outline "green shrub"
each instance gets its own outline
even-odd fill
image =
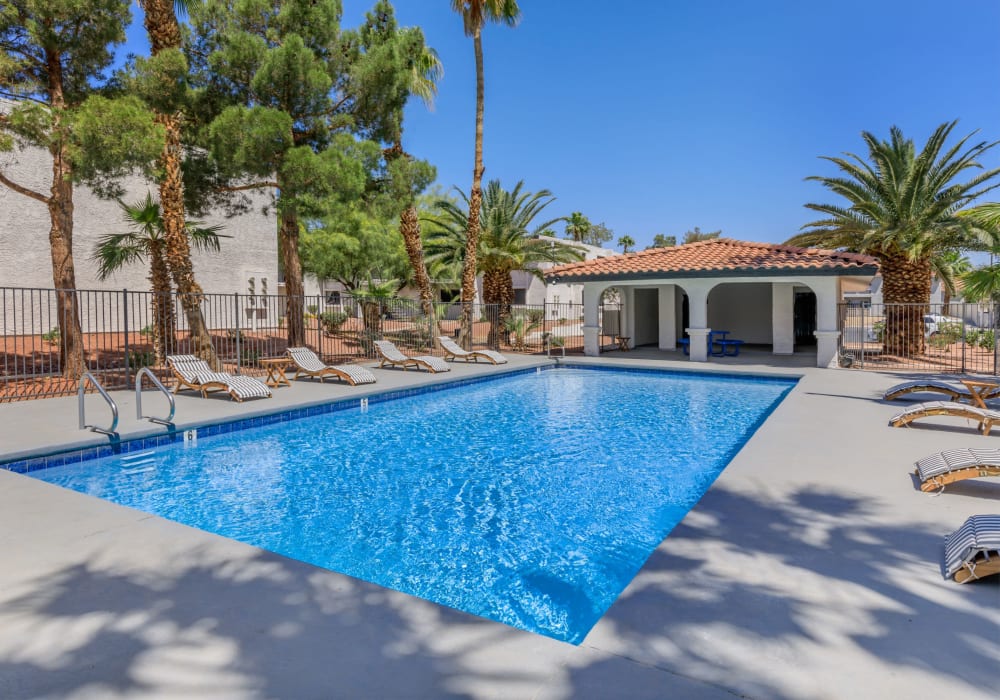
[[[318,310],[318,306],[316,305],[309,305],[305,308],[308,312],[308,313],[314,316],[316,315]]]
[[[154,328],[152,324],[149,324],[139,330],[139,335],[145,337],[152,337],[154,334]]]
[[[128,366],[131,371],[136,371],[144,367],[153,367],[156,363],[155,353],[151,351],[140,351],[137,350],[128,352]]]
[[[60,341],[60,332],[58,327],[53,327],[47,332],[42,334],[41,337],[43,341],[54,344],[58,344]]]
[[[349,313],[342,311],[326,311],[319,315],[319,320],[324,331],[329,334],[332,334],[339,330],[348,319]]]
[[[533,309],[535,308],[525,310],[525,316],[530,324],[535,325],[541,324],[544,319],[544,309]]]
[[[251,348],[243,348],[240,354],[241,364],[244,366],[255,366],[259,363],[260,353],[258,350]]]

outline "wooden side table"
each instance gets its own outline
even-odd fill
[[[259,360],[260,365],[267,369],[267,376],[264,383],[271,387],[286,386],[290,386],[290,383],[286,376],[285,372],[290,364],[290,358],[278,357],[280,358],[266,358]]]
[[[616,336],[616,340],[619,350],[625,352],[629,351],[629,345],[630,337],[624,336]]]
[[[986,409],[985,398],[999,387],[998,383],[992,382],[962,379],[961,382],[969,389],[973,405]]]

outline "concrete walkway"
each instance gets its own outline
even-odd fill
[[[579,647],[533,635],[9,472],[0,473],[0,697],[199,698],[461,697],[476,698],[778,698],[995,697],[1000,690],[1000,588],[995,580],[961,586],[941,579],[942,538],[972,513],[1000,512],[1000,479],[965,481],[936,498],[915,490],[911,475],[913,460],[947,447],[1000,446],[1000,436],[984,437],[962,421],[942,419],[909,429],[889,429],[885,421],[898,408],[877,398],[899,376],[754,364],[751,357],[743,365],[712,363],[697,368],[801,374],[803,378],[674,532],[660,545],[631,584]],[[80,441],[80,433],[55,427],[75,424],[74,402],[60,399],[0,406],[0,455],[51,443]],[[343,387],[298,386],[277,391],[275,399],[242,406],[221,400],[181,399],[177,419],[192,422],[360,392]],[[493,370],[459,365],[448,377],[378,370],[380,390],[412,381],[441,381]],[[606,356],[601,363],[692,369],[692,364],[652,352]],[[520,367],[546,360],[522,357]]]

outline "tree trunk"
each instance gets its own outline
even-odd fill
[[[434,348],[434,338],[441,335],[440,326],[435,313],[430,279],[425,265],[422,244],[419,217],[416,207],[411,205],[400,214],[400,230],[411,266],[414,272],[415,281],[418,288],[422,311],[427,318],[432,331],[431,347]]]
[[[212,338],[202,312],[203,290],[195,279],[184,215],[182,164],[182,149],[180,141],[180,116],[157,115],[157,121],[165,127],[165,143],[160,159],[162,175],[159,184],[160,204],[164,228],[165,258],[180,299],[190,332],[193,354],[206,361],[214,369],[221,370],[221,363],[214,349]]]
[[[56,306],[59,335],[59,354],[63,377],[75,380],[81,376],[86,369],[84,358],[84,347],[78,300],[76,294],[75,270],[72,249],[73,215],[73,188],[70,178],[70,169],[64,148],[57,146],[52,149],[53,161],[53,181],[48,205],[51,223],[49,237],[54,285],[56,289]]]
[[[74,205],[73,201],[72,168],[63,133],[63,111],[65,107],[63,88],[62,66],[59,55],[50,51],[46,55],[49,78],[49,93],[53,118],[52,129],[53,137],[50,152],[53,162],[50,195],[47,202],[50,218],[50,232],[49,237],[54,286],[56,290],[57,321],[60,337],[60,363],[64,377],[75,380],[81,376],[86,369],[84,358],[84,347],[78,300],[76,294],[75,270],[72,247]]]
[[[286,298],[286,326],[288,347],[305,346],[304,315],[304,288],[301,261],[299,255],[299,229],[297,215],[293,206],[285,203],[280,216],[279,243],[284,271]]]
[[[163,366],[167,356],[174,353],[176,326],[169,270],[163,252],[162,243],[156,242],[151,245],[150,251],[152,299],[151,297],[152,310],[153,342],[157,364]]]
[[[471,348],[472,338],[473,306],[475,297],[475,283],[477,268],[477,253],[480,230],[480,219],[482,196],[481,182],[484,172],[482,147],[483,137],[484,97],[484,78],[481,28],[476,28],[473,38],[475,56],[477,89],[476,102],[475,147],[473,181],[470,193],[467,233],[462,275],[462,302],[463,308],[461,320],[460,342],[467,349]]]
[[[486,305],[486,315],[490,321],[490,328],[487,343],[494,349],[499,348],[501,342],[507,342],[509,334],[506,328],[507,321],[511,316],[511,310],[514,296],[510,271],[504,270],[487,270],[483,276],[483,300]]]
[[[931,268],[929,259],[922,258],[912,262],[904,253],[881,253],[879,257],[883,284],[882,288],[885,305],[885,318],[884,351],[888,354],[903,357],[910,357],[922,354],[925,348],[925,329],[923,317],[928,311],[931,287]]]
[[[160,206],[164,225],[165,257],[186,317],[191,338],[193,354],[205,360],[214,370],[222,369],[201,309],[203,293],[195,278],[186,228],[183,195],[181,131],[181,114],[156,114],[156,121],[165,128],[165,143],[160,157],[161,177],[159,184]],[[174,0],[140,0],[144,13],[144,26],[150,39],[151,53],[154,57],[165,49],[181,48],[182,37],[174,6]]]

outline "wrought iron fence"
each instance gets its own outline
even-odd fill
[[[916,372],[998,374],[998,323],[1000,319],[998,304],[992,303],[908,304],[871,304],[847,302],[839,305],[840,363],[843,368],[907,370]]]
[[[194,342],[182,300],[177,294],[163,295],[134,291],[29,289],[0,287],[0,401],[73,394],[76,386],[72,378],[63,377],[65,345],[61,337],[58,298],[69,294],[78,304],[84,366],[108,388],[129,388],[134,373],[146,366],[163,379],[168,377],[164,355],[192,353]],[[437,352],[433,336],[440,334],[458,337],[462,309],[459,303],[434,303],[432,315],[426,315],[417,300],[399,297],[380,298],[334,293],[299,299],[305,317],[302,342],[329,362],[362,361],[374,357],[372,341],[386,337],[407,351]],[[289,299],[281,295],[205,294],[196,302],[215,353],[226,371],[263,376],[260,360],[284,355],[288,346],[287,311]],[[552,347],[580,353],[583,347],[583,307],[579,304],[515,305],[504,324],[499,306],[475,304],[471,346],[515,352],[543,352]],[[607,307],[600,318],[617,319],[616,307]]]

